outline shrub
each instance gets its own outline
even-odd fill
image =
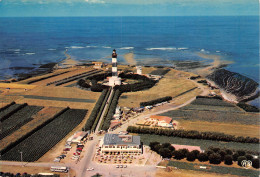
[[[257,159],[253,159],[252,162],[252,166],[257,169],[259,168],[259,163],[260,159],[258,157]]]
[[[183,153],[184,156],[188,155],[186,154],[189,153],[188,149],[179,149],[179,151]]]
[[[220,164],[221,162],[221,156],[217,153],[212,153],[209,157],[209,162],[212,164]]]
[[[232,155],[233,153],[233,151],[229,149],[227,149],[225,150],[228,155]]]
[[[201,163],[202,162],[208,161],[208,155],[205,153],[202,153],[198,154],[198,159]]]
[[[224,163],[227,165],[232,165],[233,163],[233,159],[231,155],[226,155],[224,158]]]
[[[214,153],[214,151],[210,150],[206,150],[205,152],[208,156]]]
[[[247,112],[259,112],[260,111],[257,107],[247,104],[243,102],[241,102],[236,105],[240,107],[243,109]]]
[[[237,164],[240,166],[242,166],[241,162],[244,160],[246,160],[248,159],[244,156],[239,156],[237,160]]]
[[[196,159],[196,155],[192,152],[188,152],[186,155],[186,159],[189,161],[194,161]]]
[[[175,152],[175,148],[173,146],[169,146],[168,149],[173,152],[174,150]]]

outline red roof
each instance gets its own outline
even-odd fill
[[[184,149],[188,149],[189,151],[190,152],[194,150],[197,150],[201,152],[203,151],[201,150],[200,146],[196,146],[182,145],[172,144],[172,146],[176,149],[174,150]]]
[[[157,119],[159,121],[163,121],[169,124],[170,122],[171,124],[172,118],[166,116],[162,116],[152,115],[149,117],[152,119]]]

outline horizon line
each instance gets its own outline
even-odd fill
[[[0,16],[0,18],[22,18],[39,17],[51,17],[49,18],[54,17],[59,17],[63,18],[70,17],[228,17],[233,16],[231,17],[236,17],[241,16],[239,17],[255,16],[260,17],[257,15],[174,15],[170,16],[166,15],[166,16],[161,15],[155,16],[146,15],[138,16],[140,15],[135,16],[135,15],[130,16],[128,15],[124,15],[120,16],[116,15],[117,16]]]

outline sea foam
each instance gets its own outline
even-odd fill
[[[34,55],[36,53],[24,53],[27,55]]]
[[[174,47],[164,47],[160,48],[146,48],[146,50],[176,50],[176,48]]]
[[[121,49],[125,50],[134,49],[134,47],[120,47],[122,48],[118,48]]]

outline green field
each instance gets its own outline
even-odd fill
[[[241,150],[257,152],[259,151],[259,144],[240,143],[232,142],[224,142],[208,140],[193,139],[174,137],[162,136],[158,135],[140,134],[139,135],[141,138],[141,142],[145,145],[149,145],[150,142],[152,142],[156,141],[161,143],[165,143],[167,142],[172,144],[189,145],[195,146],[199,146],[204,150],[211,146],[222,148],[227,148],[237,150]]]
[[[171,111],[162,114],[160,115],[172,117],[175,120],[184,119],[182,120],[199,121],[218,122],[227,123],[233,123],[235,122],[240,124],[251,125],[258,125],[260,119],[259,118],[259,113],[249,113],[242,110],[235,105],[221,100],[215,99],[202,98],[198,98],[190,104],[180,109]]]

